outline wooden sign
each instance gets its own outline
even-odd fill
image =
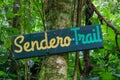
[[[13,45],[14,55],[15,59],[26,58],[28,58],[38,56],[42,56],[56,54],[61,54],[61,53],[77,51],[86,50],[90,49],[99,48],[103,47],[103,43],[101,30],[100,25],[91,25],[89,26],[81,27],[77,27],[65,29],[55,30],[48,31],[44,33],[40,33],[28,34],[16,36],[13,37]]]

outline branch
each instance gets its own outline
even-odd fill
[[[42,19],[44,30],[45,31],[46,31],[45,20],[45,11],[44,4],[44,0],[41,0],[42,8],[42,12],[43,16],[42,14]]]
[[[83,77],[88,77],[90,72],[92,71],[93,67],[90,62],[90,54],[89,50],[84,51],[84,55],[83,53],[84,57],[83,55],[84,62],[84,66],[86,66],[84,68]]]
[[[78,68],[79,56],[79,52],[76,52],[75,61],[74,72],[73,76],[73,80],[77,80],[77,76]]]
[[[110,55],[110,51],[107,51],[106,56],[105,54],[104,60],[107,60],[108,61]]]
[[[118,38],[120,34],[120,33],[117,33],[115,36],[116,45],[117,51],[119,51],[120,53],[120,47],[118,43]]]
[[[92,0],[86,0],[87,5],[91,7],[96,13],[97,14],[99,19],[104,21],[107,25],[107,26],[113,30],[116,35],[115,38],[117,51],[119,51],[120,53],[120,47],[118,43],[118,37],[120,34],[120,30],[119,32],[117,28],[115,28],[115,26],[111,23],[104,17],[102,15],[96,8],[92,2],[90,1]]]
[[[74,26],[81,26],[82,20],[82,15],[83,1],[85,0],[76,0],[75,3],[77,6],[74,7],[77,7],[77,11],[75,10],[77,15],[75,19],[76,19],[75,22],[76,20],[76,25]],[[81,74],[82,72],[82,70],[79,59],[79,52],[77,50],[76,55],[75,64],[74,69],[74,73],[73,80],[77,80],[77,76],[78,68]]]
[[[36,4],[35,0],[33,0],[33,2],[37,8],[40,16],[42,20],[44,31],[46,31],[45,22],[45,18],[44,20],[45,14],[43,9],[44,9],[43,3],[44,4],[43,0],[41,0],[42,8],[42,10],[40,9],[38,4]]]
[[[86,0],[87,5],[92,7],[92,8],[98,16],[98,17],[104,21],[108,26],[109,27],[113,30],[114,30],[115,33],[120,33],[115,27],[112,23],[111,23],[104,17],[102,15],[96,8],[92,2],[90,1],[92,0]]]

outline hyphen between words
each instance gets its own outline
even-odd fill
[[[23,35],[17,36],[14,40],[14,45],[18,48],[13,51],[16,53],[20,53],[24,50],[26,52],[30,52],[36,50],[34,49],[39,50],[44,50],[52,48],[56,48],[60,46],[61,47],[68,47],[70,46],[72,41],[74,41],[76,46],[77,44],[78,46],[79,42],[80,42],[85,45],[88,44],[100,42],[102,42],[102,39],[100,37],[99,25],[98,27],[97,25],[95,29],[92,29],[91,33],[83,34],[82,34],[78,32],[80,29],[80,27],[78,27],[70,29],[71,31],[74,35],[75,36],[71,38],[71,37],[67,35],[68,36],[63,37],[57,36],[53,38],[51,38],[48,42],[48,36],[46,32],[44,33],[45,37],[43,40],[39,41],[35,40],[33,41],[25,42],[25,37]]]

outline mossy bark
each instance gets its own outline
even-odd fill
[[[52,29],[56,30],[54,29],[59,29],[67,27],[70,27],[71,26],[71,22],[72,8],[73,4],[72,0],[45,0],[44,7],[45,11],[46,23],[45,23],[47,31],[48,30]],[[42,70],[40,72],[39,76],[39,80],[67,80],[67,67],[68,69],[67,62],[67,54],[62,53],[64,54],[60,55],[57,55],[47,56],[45,60],[43,61]]]

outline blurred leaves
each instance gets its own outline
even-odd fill
[[[7,77],[7,79],[11,80],[15,80],[16,76],[16,74],[8,73],[4,71],[10,67],[7,63],[5,66],[6,61],[10,60],[8,58],[8,57],[10,54],[11,47],[12,43],[12,36],[19,35],[19,31],[21,31],[21,34],[25,34],[29,33],[40,32],[44,30],[43,25],[41,13],[42,11],[42,5],[40,1],[41,0],[32,0],[30,4],[26,1],[22,0],[20,4],[20,11],[19,9],[18,13],[14,14],[12,10],[13,10],[13,0],[0,0],[0,80],[2,76],[3,77]],[[104,45],[104,49],[99,49],[91,50],[90,55],[91,53],[91,62],[93,66],[95,66],[90,75],[90,78],[86,79],[87,80],[99,80],[99,78],[102,80],[116,80],[114,76],[113,75],[117,76],[115,77],[120,77],[119,74],[120,74],[120,53],[116,51],[115,36],[115,35],[112,29],[108,28],[104,21],[102,25],[97,15],[94,12],[93,18],[92,16],[91,20],[93,23],[94,24],[101,24],[101,26],[103,34]],[[106,17],[108,21],[115,25],[115,26],[120,32],[120,0],[93,0],[93,2],[102,15]],[[70,55],[69,53],[68,68],[68,80],[72,80],[74,67],[75,53],[71,53]],[[20,24],[21,30],[19,30],[13,27],[12,25],[12,21],[13,19],[16,15],[20,17]],[[23,60],[20,60],[19,62],[20,70],[21,68],[20,74],[23,78],[24,74],[24,64],[25,64]],[[33,63],[34,65],[37,61],[38,63],[40,62],[39,58],[32,58]],[[104,60],[104,58],[107,53],[108,50],[110,53],[108,60]],[[83,59],[83,55],[80,55],[80,61],[83,66],[84,64]],[[118,39],[119,47],[120,45],[120,34]],[[118,75],[116,75],[117,73]],[[3,78],[1,79],[3,80]]]

